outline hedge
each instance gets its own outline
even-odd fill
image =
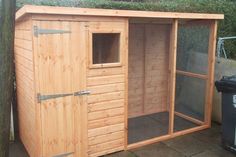
[[[17,0],[17,6],[18,8],[25,4],[43,5],[58,6],[80,7],[95,8],[119,9],[138,10],[161,11],[168,11],[185,12],[208,13],[221,13],[225,14],[225,19],[220,21],[219,24],[218,37],[232,36],[236,36],[236,0],[161,0],[157,1],[147,0],[125,0],[121,1],[117,0]],[[236,59],[236,40],[234,41],[226,41],[225,45],[228,57]]]

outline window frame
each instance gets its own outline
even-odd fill
[[[89,68],[104,68],[108,67],[106,68],[113,67],[121,67],[123,64],[123,57],[122,59],[123,53],[122,49],[123,45],[122,39],[123,37],[123,32],[121,30],[117,30],[111,29],[113,30],[90,30],[89,33]],[[105,34],[119,34],[119,52],[118,57],[119,55],[119,60],[118,62],[110,63],[102,63],[94,64],[93,61],[93,34],[100,34],[98,33]]]

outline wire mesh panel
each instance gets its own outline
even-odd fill
[[[205,94],[206,84],[205,80],[200,79],[196,78],[186,77],[188,76],[177,75],[176,82],[176,105],[175,107],[176,111],[185,112],[186,112],[187,115],[191,116],[200,120],[204,120],[204,116],[205,98]]]
[[[174,131],[179,131],[192,128],[203,124],[205,117],[205,105],[206,85],[206,81],[208,70],[208,56],[209,34],[210,30],[208,24],[200,21],[194,21],[180,21],[178,30],[177,53],[177,62],[176,89],[175,108]]]
[[[188,22],[180,21],[178,32],[177,55],[177,70],[180,70],[195,73],[203,74],[207,74],[208,60],[208,54],[209,34],[209,30],[210,30],[208,25],[199,24],[196,22]]]
[[[198,121],[204,122],[205,104],[205,99],[206,81],[201,79],[188,77],[189,76],[177,75],[176,80],[176,90],[175,111],[175,115],[178,117],[175,117],[175,131],[179,131],[183,129],[187,129],[199,125]],[[179,122],[182,121],[184,122]]]

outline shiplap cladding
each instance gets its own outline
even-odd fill
[[[93,22],[89,23],[89,32],[104,32],[109,33],[116,32],[120,32],[120,40],[119,44],[120,56],[120,60],[121,64],[118,66],[112,66],[107,65],[107,67],[103,66],[96,68],[88,68],[87,75],[88,73],[87,82],[87,88],[91,91],[91,95],[89,95],[87,100],[88,106],[88,152],[89,156],[97,156],[117,151],[124,149],[124,145],[125,113],[125,95],[126,75],[125,71],[127,67],[125,59],[127,54],[126,45],[127,37],[126,19],[121,22]],[[88,53],[92,54],[92,50]]]
[[[78,50],[82,49],[85,40],[83,34],[83,23],[79,22],[63,21],[40,21],[33,21],[33,25],[38,27],[38,29],[51,30],[64,30],[70,33],[39,34],[33,38],[34,42],[35,64],[38,88],[38,92],[42,95],[51,95],[72,93],[77,92],[82,90],[81,84],[86,76],[85,72],[83,72],[85,68],[83,65],[85,65],[84,60],[85,53],[80,53]],[[38,105],[40,108],[40,121],[42,126],[40,131],[42,143],[42,151],[43,156],[53,156],[61,154],[73,152],[74,156],[79,156],[78,150],[80,147],[80,133],[79,127],[81,122],[80,117],[80,107],[81,97],[75,96],[73,94],[70,96],[62,96],[58,98],[53,98],[41,101]]]
[[[18,104],[19,127],[20,137],[30,156],[34,156],[37,148],[36,142],[37,143],[35,134],[36,130],[36,116],[35,97],[34,74],[34,68],[32,38],[32,21],[29,16],[16,23],[15,36],[15,53],[14,53],[16,73],[17,98]]]
[[[143,115],[159,112],[166,111],[168,107],[167,101],[168,89],[168,71],[169,45],[170,29],[170,25],[164,24],[140,24],[134,23],[129,26],[129,77],[129,92],[128,96],[129,106],[129,117],[133,117]]]

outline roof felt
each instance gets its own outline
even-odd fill
[[[147,18],[162,18],[181,19],[223,19],[225,15],[221,14],[215,14],[195,13],[190,13],[170,12],[149,11],[140,11],[128,10],[108,9],[86,8],[66,7],[45,6],[26,5],[16,12],[16,19],[18,20],[28,14],[32,14],[51,15],[75,15],[90,16],[99,16],[116,17]]]
[[[150,0],[138,0],[141,1],[147,1],[145,2],[126,2],[129,1],[136,1],[134,0],[122,0],[124,1],[118,0],[17,0],[17,7],[19,8],[25,4],[36,5],[58,6],[70,7],[89,8],[98,8],[109,9],[130,10],[139,10],[154,11],[175,12],[187,12],[208,13],[223,13],[223,10],[219,8],[221,7],[225,0],[161,0],[154,2],[150,2]],[[235,2],[228,2],[229,6],[231,6],[235,4]]]

